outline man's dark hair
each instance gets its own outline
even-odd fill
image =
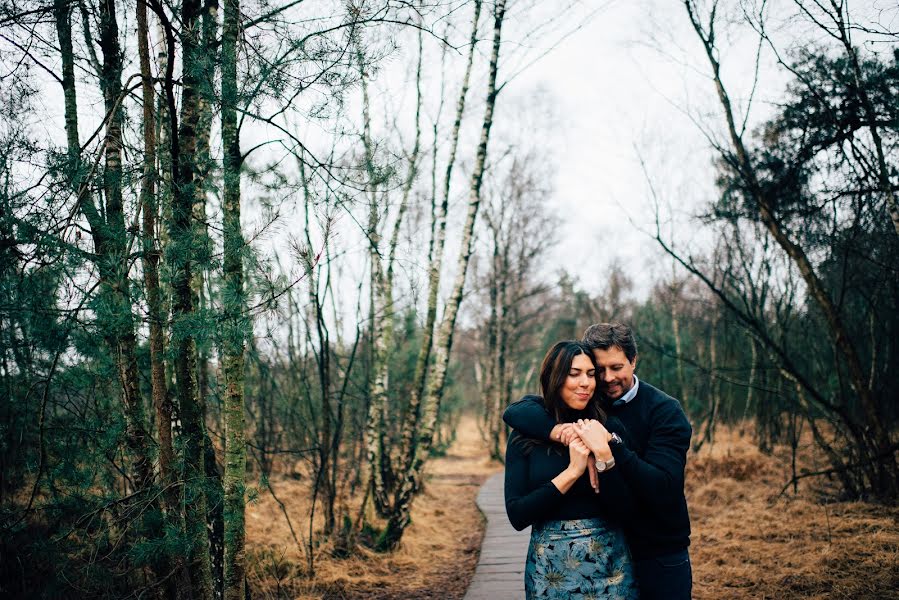
[[[633,332],[629,326],[617,322],[613,323],[598,323],[590,326],[584,331],[583,342],[591,351],[597,348],[605,350],[614,347],[619,347],[624,353],[629,362],[633,362],[637,354],[637,346]]]

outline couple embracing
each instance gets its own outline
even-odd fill
[[[532,528],[525,572],[526,598],[682,600],[690,599],[692,576],[688,551],[690,528],[684,489],[684,470],[692,429],[678,401],[636,377],[637,345],[631,328],[618,323],[602,323],[589,326],[582,341],[565,341],[555,344],[545,356],[539,377],[543,396],[526,396],[506,409],[503,419],[512,429],[506,452],[505,499],[508,517],[516,529]]]

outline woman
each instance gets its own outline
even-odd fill
[[[586,471],[591,451],[578,436],[565,448],[561,445],[526,437],[514,430],[508,441],[506,454],[505,493],[506,510],[512,525],[519,531],[531,524],[532,530],[525,571],[526,598],[559,598],[634,599],[638,597],[630,558],[624,538],[614,521],[625,517],[629,501],[626,487],[613,468],[604,475],[599,494],[592,488]],[[606,417],[594,399],[596,365],[592,353],[579,341],[563,341],[554,345],[543,360],[540,377],[545,407],[559,423],[574,423],[580,420],[594,419],[604,422]],[[594,446],[596,461],[604,467],[611,458],[611,452],[607,444],[603,447]]]

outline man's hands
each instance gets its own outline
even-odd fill
[[[573,428],[579,438],[590,450],[599,459],[605,461],[611,459],[612,455],[609,445],[611,435],[599,421],[591,419],[586,421],[582,419],[573,424]]]

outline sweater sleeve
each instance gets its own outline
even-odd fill
[[[563,495],[550,481],[544,483],[535,489],[530,490],[528,457],[524,454],[522,446],[516,440],[522,438],[519,433],[513,431],[508,440],[505,459],[505,504],[508,517],[513,527],[520,531],[538,521],[543,520],[558,503]]]
[[[549,440],[551,432],[556,423],[552,416],[544,408],[542,397],[534,395],[526,395],[516,402],[508,406],[504,412],[503,419],[508,426],[528,436],[543,440]]]
[[[634,495],[623,475],[620,467],[616,466],[609,470],[599,474],[599,487],[600,491],[598,498],[605,514],[617,522],[622,524],[634,518],[635,500]],[[609,430],[623,433],[624,429],[623,424],[615,416],[611,416],[607,419],[606,426]]]
[[[674,503],[683,496],[685,465],[692,429],[683,411],[674,400],[655,407],[650,416],[650,428],[646,450],[641,457],[624,445],[612,444],[612,451],[622,476],[635,497],[650,506],[661,507]]]

